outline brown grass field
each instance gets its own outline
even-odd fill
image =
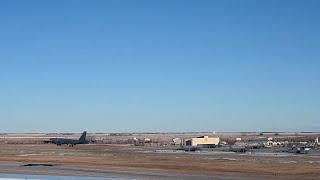
[[[62,146],[58,146],[50,144],[0,144],[0,173],[13,173],[67,175],[75,175],[113,177],[147,179],[224,179],[230,178],[257,179],[320,179],[320,160],[310,155],[303,155],[289,154],[286,156],[258,156],[247,154],[225,153],[194,153],[189,152],[169,153],[158,153],[151,147],[100,145],[78,145],[74,147]],[[49,164],[54,166],[46,167],[39,166],[35,167],[24,167],[25,164]]]

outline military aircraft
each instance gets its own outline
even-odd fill
[[[307,154],[311,148],[309,147],[291,147],[293,148],[288,148],[287,152],[292,153],[303,154]]]
[[[249,150],[244,146],[230,145],[229,147],[229,151],[239,153],[245,153]]]
[[[47,141],[44,141],[44,143],[51,143],[55,144],[59,146],[64,144],[68,145],[72,147],[77,144],[83,144],[87,143],[86,138],[86,131],[84,131],[81,136],[78,140],[73,139],[59,138],[52,138]]]

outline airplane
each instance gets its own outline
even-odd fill
[[[293,148],[288,148],[287,152],[292,153],[303,154],[307,154],[311,148],[309,147],[291,147]]]
[[[239,153],[245,153],[249,150],[245,147],[243,146],[230,145],[229,147],[229,151]]]
[[[79,144],[83,144],[87,143],[86,138],[86,131],[84,131],[81,136],[78,140],[73,139],[59,138],[52,138],[47,141],[44,141],[44,143],[49,143],[56,144],[58,146],[65,144],[70,146],[73,147],[75,145]]]

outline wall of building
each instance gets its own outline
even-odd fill
[[[192,138],[191,141],[191,146],[204,145],[218,145],[220,140],[220,138],[218,137],[213,137],[203,136],[205,137],[197,138]]]

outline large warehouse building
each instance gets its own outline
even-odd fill
[[[193,147],[200,146],[217,146],[219,144],[220,140],[220,138],[218,137],[211,137],[205,136],[201,136],[196,138],[190,138],[192,139],[188,140],[185,142],[187,146],[195,146]]]

